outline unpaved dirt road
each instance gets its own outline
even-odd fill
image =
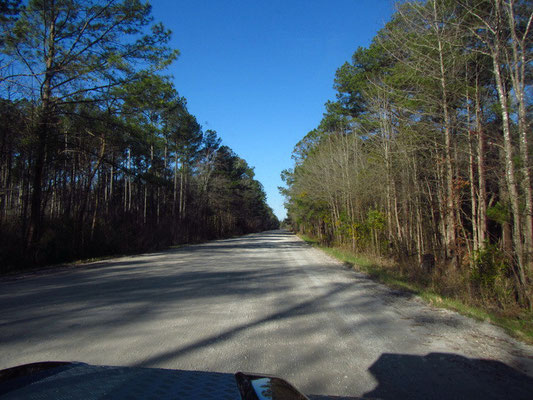
[[[287,379],[306,393],[390,399],[463,398],[533,398],[533,348],[515,341],[493,326],[424,305],[418,298],[386,288],[351,270],[308,246],[295,236],[283,231],[273,231],[150,254],[122,258],[71,268],[0,279],[0,369],[43,360],[73,360],[99,365],[157,367],[201,371],[233,372],[240,370],[278,375]]]

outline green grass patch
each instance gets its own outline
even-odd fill
[[[502,328],[510,335],[533,345],[533,317],[532,313],[508,316],[501,313],[486,309],[477,305],[468,304],[463,300],[447,296],[418,281],[414,281],[409,275],[403,274],[397,269],[386,266],[377,259],[364,255],[356,254],[349,250],[343,248],[320,245],[317,240],[305,235],[299,235],[305,242],[321,250],[352,268],[365,273],[375,280],[392,288],[406,291],[414,294],[433,306],[452,310],[480,321],[488,321]]]

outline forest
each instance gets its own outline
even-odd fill
[[[276,228],[279,223],[269,206],[261,183],[254,179],[253,167],[223,143],[215,130],[204,130],[195,117],[188,112],[186,99],[179,95],[165,69],[178,58],[179,52],[169,47],[170,31],[153,21],[150,4],[136,0],[31,0],[22,4],[20,0],[0,0],[0,272],[74,260],[144,251]]]
[[[294,230],[313,236],[326,245],[348,248],[354,252],[392,261],[397,274],[433,287],[442,293],[503,311],[516,309],[531,310],[533,299],[533,200],[531,175],[532,55],[533,3],[529,0],[428,0],[398,2],[393,15],[367,48],[358,48],[348,62],[338,68],[334,82],[337,99],[328,102],[320,124],[299,141],[293,150],[294,168],[282,172],[289,222]]]

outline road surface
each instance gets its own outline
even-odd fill
[[[120,258],[76,267],[0,279],[0,369],[31,362],[49,360],[79,361],[99,365],[157,367],[195,371],[233,373],[238,370],[278,375],[287,379],[307,394],[379,398],[533,398],[533,348],[512,339],[490,324],[477,322],[448,311],[432,308],[413,296],[389,289],[346,267],[307,245],[294,235],[283,231],[274,231],[217,241],[150,254]]]

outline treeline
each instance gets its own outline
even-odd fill
[[[515,304],[532,307],[533,239],[531,165],[531,116],[533,3],[527,0],[429,0],[400,2],[390,21],[378,33],[369,47],[356,49],[350,64],[346,63],[337,70],[334,86],[337,91],[337,100],[326,103],[326,112],[319,126],[298,143],[293,153],[295,167],[281,174],[288,186],[281,191],[286,195],[290,221],[295,229],[314,235],[326,243],[349,246],[357,251],[395,257],[402,272],[416,277],[425,274],[478,299],[485,298],[502,307]]]
[[[170,245],[224,237],[275,228],[279,223],[268,206],[262,185],[254,179],[253,168],[221,142],[215,131],[203,130],[163,71],[179,54],[167,46],[171,33],[159,24],[152,24],[150,5],[136,1],[72,0],[30,1],[23,7],[19,1],[1,1],[0,64],[0,270],[67,261],[81,258],[154,249]]]

